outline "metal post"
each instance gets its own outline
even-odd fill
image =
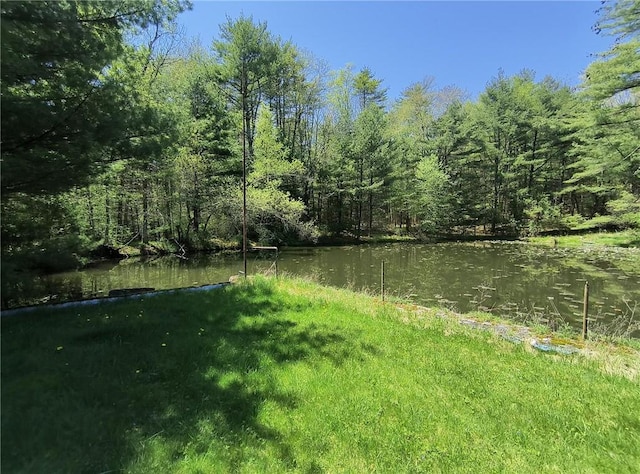
[[[242,135],[243,157],[242,165],[243,169],[242,173],[243,181],[243,261],[244,277],[246,280],[247,274],[247,194],[246,171],[246,121],[245,100],[246,88],[245,69],[244,71],[245,66],[243,63],[243,69],[241,90],[242,102]]]
[[[582,336],[583,340],[586,340],[588,336],[588,313],[589,291],[589,284],[586,280],[584,287],[583,317],[583,321]]]
[[[384,288],[384,278],[385,264],[384,259],[381,263],[381,295],[383,303],[385,299]]]

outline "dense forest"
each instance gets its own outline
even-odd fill
[[[347,235],[357,240],[373,233],[401,232],[424,236],[477,232],[531,235],[550,230],[640,227],[640,1],[624,0],[602,5],[594,34],[611,34],[616,40],[611,50],[599,53],[585,72],[581,86],[572,89],[551,77],[540,79],[529,69],[511,77],[497,71],[477,100],[469,100],[464,91],[451,87],[436,90],[431,79],[409,85],[397,101],[388,101],[383,78],[367,68],[329,71],[321,60],[269,32],[268,25],[249,17],[223,19],[214,43],[206,46],[183,37],[176,25],[178,14],[193,5],[181,0],[2,2],[2,144],[2,282],[15,271],[33,268],[51,271],[80,264],[92,249],[135,245],[147,250],[214,249],[242,239],[244,156],[249,240],[262,243],[312,242],[320,236]]]

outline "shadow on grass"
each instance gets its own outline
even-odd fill
[[[190,456],[213,452],[215,462],[233,469],[268,443],[286,467],[296,465],[283,435],[259,422],[257,415],[265,402],[289,410],[299,403],[294,392],[281,390],[268,375],[285,364],[321,358],[340,364],[351,351],[343,335],[316,324],[301,325],[283,316],[283,312],[309,309],[273,295],[269,284],[256,285],[230,287],[220,291],[156,297],[146,300],[11,318],[2,321],[2,468],[9,472],[100,472],[126,469],[132,465],[165,468]],[[154,462],[145,459],[153,453]]]

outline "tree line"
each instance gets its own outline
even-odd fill
[[[408,86],[399,99],[388,101],[383,79],[367,68],[330,71],[321,61],[271,33],[266,24],[244,16],[223,21],[211,46],[185,39],[175,24],[178,14],[192,5],[182,0],[122,0],[70,2],[2,2],[2,273],[31,266],[52,270],[77,263],[85,251],[98,245],[116,248],[132,243],[148,248],[213,249],[242,238],[242,156],[246,156],[247,214],[250,241],[265,243],[311,242],[320,235],[349,235],[358,239],[369,234],[399,230],[425,236],[483,230],[493,233],[533,234],[552,229],[640,227],[640,77],[639,0],[604,3],[595,30],[616,36],[614,47],[598,56],[585,72],[582,84],[575,90],[548,76],[539,81],[529,69],[510,77],[499,71],[475,101],[455,87],[435,88],[431,78]]]

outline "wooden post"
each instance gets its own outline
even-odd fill
[[[586,340],[588,336],[588,313],[589,291],[589,284],[586,280],[584,287],[584,291],[583,314],[583,321],[582,336],[583,340]]]
[[[381,293],[382,301],[384,302],[385,297],[384,292],[384,270],[385,264],[384,259],[381,263]]]

